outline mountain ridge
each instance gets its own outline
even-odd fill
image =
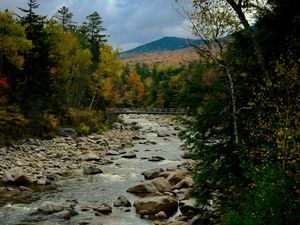
[[[147,43],[132,49],[122,52],[120,56],[121,58],[132,57],[132,56],[146,53],[159,52],[168,51],[172,51],[186,48],[191,47],[191,44],[196,45],[204,44],[201,40],[197,39],[182,38],[176,37],[171,37],[167,36],[157,40]]]

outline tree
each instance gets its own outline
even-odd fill
[[[74,28],[74,21],[72,20],[73,16],[73,12],[72,14],[67,7],[63,6],[62,8],[58,9],[57,13],[54,16],[60,23],[63,27],[64,32],[65,31],[68,31],[72,29],[73,26]]]
[[[200,38],[205,44],[205,46],[194,46],[199,54],[207,60],[214,63],[219,67],[224,70],[225,74],[227,75],[230,87],[231,103],[234,140],[237,145],[239,142],[237,108],[237,106],[234,79],[232,71],[230,71],[229,62],[224,60],[224,55],[226,43],[226,36],[238,30],[240,25],[233,11],[225,0],[215,0],[211,1],[199,0],[193,0],[193,10],[188,9],[191,6],[186,6],[186,1],[176,0],[177,4],[181,13],[191,22],[194,35]]]
[[[123,103],[123,99],[121,95],[121,76],[123,72],[123,65],[118,59],[119,52],[111,47],[111,45],[104,44],[100,47],[101,55],[100,61],[98,67],[93,76],[93,80],[90,84],[91,90],[93,93],[93,99],[98,100],[102,94],[107,105],[115,106]],[[95,105],[98,101],[92,101],[90,105]],[[96,98],[94,97],[99,96]]]
[[[83,23],[83,29],[86,33],[86,36],[90,46],[89,47],[91,51],[92,55],[92,60],[95,66],[99,63],[100,59],[100,47],[103,43],[107,42],[107,35],[103,35],[103,31],[107,30],[102,26],[103,22],[101,16],[96,12],[94,12],[86,17],[87,21]]]
[[[125,103],[129,106],[139,106],[142,102],[145,96],[145,90],[144,85],[141,81],[141,79],[134,69],[133,69],[127,77],[126,80],[126,87],[124,97],[125,95]]]
[[[19,24],[16,21],[13,17],[13,14],[9,12],[0,12],[0,40],[1,44],[0,49],[0,76],[4,71],[4,62],[11,63],[19,69],[23,68],[22,67],[24,62],[24,58],[22,54],[26,53],[32,48],[31,41],[26,39],[25,29]]]
[[[28,5],[28,9],[19,9],[25,13],[25,15],[19,18],[21,25],[25,26],[26,35],[28,40],[32,41],[33,47],[25,57],[25,69],[22,75],[23,79],[21,86],[22,91],[18,97],[20,104],[25,112],[31,115],[35,113],[41,115],[36,115],[37,117],[42,116],[43,110],[50,109],[53,102],[49,101],[54,91],[52,87],[52,77],[49,68],[51,68],[53,63],[50,56],[51,44],[48,38],[52,35],[45,29],[46,25],[46,17],[36,14],[35,10],[39,7],[39,5],[36,0],[29,0]],[[39,113],[35,111],[36,107],[40,109]]]

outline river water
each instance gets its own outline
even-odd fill
[[[83,206],[93,205],[99,205],[103,203],[108,203],[111,207],[118,196],[123,195],[129,199],[132,204],[138,197],[125,191],[144,179],[141,173],[147,170],[155,168],[175,168],[184,162],[180,155],[180,146],[182,143],[176,135],[175,127],[171,124],[159,124],[160,116],[151,115],[122,115],[122,117],[127,123],[136,122],[141,126],[139,137],[144,140],[138,140],[134,141],[134,147],[124,150],[134,150],[138,158],[130,159],[120,158],[113,157],[113,164],[101,166],[103,173],[95,175],[84,175],[81,170],[75,171],[68,177],[57,182],[53,185],[43,190],[37,190],[32,193],[19,197],[13,200],[9,196],[3,197],[0,201],[5,202],[0,209],[0,225],[26,225],[37,224],[44,225],[67,224],[79,224],[83,221],[89,221],[89,225],[148,225],[154,223],[140,218],[135,212],[134,206],[130,212],[125,212],[113,207],[113,212],[109,215],[95,215],[95,212],[89,211],[84,212],[80,210]],[[46,215],[38,212],[38,208],[43,201],[66,202],[73,202],[79,215],[72,217],[70,220],[60,219],[53,215]],[[165,160],[154,162],[147,160],[153,156],[162,156]],[[169,135],[166,137],[158,137],[157,132],[163,132]],[[144,145],[145,140],[157,144]],[[104,156],[111,160],[111,156]]]

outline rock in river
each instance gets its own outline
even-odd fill
[[[134,151],[130,151],[125,154],[121,156],[123,157],[121,158],[127,158],[131,159],[132,158],[136,158],[136,153]]]
[[[84,166],[83,171],[86,175],[87,174],[91,175],[103,173],[103,171],[99,168],[89,165],[85,165],[87,166]]]
[[[159,177],[152,180],[149,180],[142,182],[135,186],[128,188],[127,192],[134,193],[156,193],[160,192],[171,191],[171,186],[167,179],[166,179],[162,177]]]
[[[124,196],[119,196],[115,202],[114,200],[114,206],[117,207],[131,207],[131,204],[129,200]]]
[[[111,208],[108,204],[104,203],[102,204],[97,208],[94,210],[96,211],[103,214],[110,214],[112,211],[112,206]]]
[[[100,159],[100,157],[95,153],[91,151],[87,152],[81,155],[80,158],[82,161],[99,161]]]
[[[154,215],[163,211],[168,217],[172,216],[176,212],[178,208],[178,204],[177,200],[171,197],[167,196],[155,196],[153,197],[147,197],[139,199],[135,201],[134,206],[136,208],[136,212],[140,214],[141,215]]]
[[[29,182],[29,180],[25,172],[22,168],[18,167],[14,167],[14,168],[8,170],[4,172],[2,179],[4,183],[24,184],[30,183]]]
[[[49,213],[49,214],[63,211],[66,208],[60,203],[55,203],[50,201],[46,201],[41,204],[41,205],[38,209],[38,210],[43,212],[45,213]]]

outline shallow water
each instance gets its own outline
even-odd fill
[[[126,192],[127,189],[145,178],[140,174],[147,170],[155,168],[175,168],[177,165],[182,164],[183,160],[180,156],[179,146],[183,143],[174,135],[176,132],[172,126],[159,125],[157,122],[157,116],[129,115],[123,117],[126,122],[138,122],[141,127],[141,137],[146,139],[134,141],[134,147],[126,150],[135,150],[137,155],[136,159],[127,159],[121,158],[117,159],[113,159],[114,164],[102,166],[103,174],[93,175],[83,175],[81,170],[76,171],[65,179],[55,182],[55,185],[43,190],[37,190],[24,196],[17,195],[16,198],[1,196],[0,202],[5,203],[0,209],[0,225],[24,225],[39,224],[43,225],[60,224],[77,224],[81,219],[89,220],[91,225],[145,225],[154,224],[150,221],[140,219],[132,206],[131,212],[123,212],[114,207],[112,213],[108,215],[95,216],[95,212],[91,211],[85,212],[80,211],[81,207],[86,205],[97,206],[103,203],[113,206],[113,202],[119,195],[123,195],[129,199],[132,204],[138,197],[132,194]],[[79,215],[73,217],[69,220],[59,219],[52,215],[46,215],[42,214],[37,211],[38,206],[45,201],[66,202],[74,202],[75,208]],[[163,156],[165,160],[158,162],[152,162],[145,159],[154,156]],[[165,138],[157,136],[156,131],[166,132],[171,135]],[[147,141],[147,140],[156,142],[156,144],[151,144],[147,145],[138,143]],[[112,157],[106,156],[109,160]]]

